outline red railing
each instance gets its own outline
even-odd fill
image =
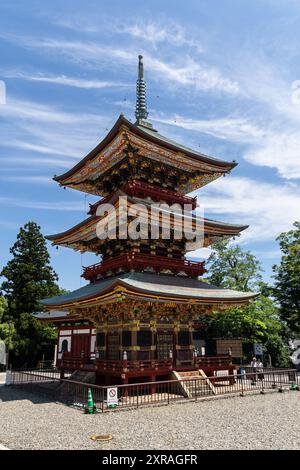
[[[60,367],[66,369],[70,369],[74,370],[83,368],[87,370],[90,369],[101,371],[114,372],[126,372],[143,371],[166,370],[178,369],[182,370],[186,369],[189,370],[193,367],[197,369],[220,367],[225,367],[232,364],[232,358],[228,355],[221,355],[219,356],[201,356],[196,357],[187,364],[183,365],[184,364],[175,365],[171,359],[165,360],[151,359],[153,360],[108,360],[98,359],[91,361],[90,358],[75,357],[63,358],[60,362]]]
[[[153,268],[156,272],[160,272],[165,269],[170,270],[174,275],[181,271],[190,277],[196,277],[204,274],[206,270],[204,267],[204,262],[197,262],[186,260],[179,260],[161,256],[131,252],[127,252],[122,255],[108,259],[99,263],[84,268],[82,277],[88,280],[93,280],[99,276],[100,278],[109,272],[132,270],[143,270],[147,268]]]
[[[120,189],[130,196],[134,196],[142,198],[151,197],[151,199],[158,202],[163,201],[172,204],[176,203],[182,206],[185,205],[191,205],[193,211],[197,205],[197,199],[195,196],[194,198],[178,194],[175,192],[156,186],[151,185],[140,181],[130,181],[123,185]],[[90,208],[88,214],[92,214],[96,213],[97,207],[102,204],[106,203],[110,199],[111,195],[106,196],[106,197],[94,204],[90,204]]]
[[[146,371],[161,370],[172,370],[172,360],[153,360],[121,360],[117,361],[109,360],[96,360],[95,365],[97,370],[106,371],[110,371],[114,372],[118,371],[123,372]]]
[[[220,366],[231,365],[232,363],[232,357],[229,355],[219,355],[217,356],[197,356],[194,361],[197,368],[207,367],[214,366]]]

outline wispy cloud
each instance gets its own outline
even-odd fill
[[[240,90],[239,84],[235,81],[223,76],[218,68],[206,64],[203,60],[199,62],[186,53],[180,55],[175,62],[171,60],[167,61],[145,50],[143,52],[147,61],[149,73],[155,78],[159,80],[166,80],[178,85],[191,87],[197,90],[215,90],[233,95],[238,94]],[[54,51],[67,57],[77,63],[88,63],[98,68],[103,66],[108,63],[111,68],[113,59],[117,60],[119,64],[131,64],[136,67],[137,56],[136,49],[123,49],[89,41],[68,40],[48,38],[19,37],[15,35],[1,35],[6,39],[20,44],[24,47],[28,47],[43,50]]]
[[[52,123],[70,124],[79,123],[90,121],[101,123],[103,122],[102,116],[83,113],[66,112],[53,105],[47,105],[27,100],[23,100],[15,99],[8,95],[7,104],[0,108],[0,116],[6,117],[11,117],[21,119],[47,122]]]
[[[246,149],[240,154],[245,160],[254,165],[267,167],[276,169],[281,177],[288,179],[296,179],[300,178],[300,152],[299,148],[300,136],[300,123],[289,123],[289,124],[278,122],[275,118],[271,121],[267,122],[262,119],[255,121],[255,118],[243,117],[233,117],[229,116],[224,118],[201,120],[187,118],[177,115],[166,118],[157,117],[156,120],[165,124],[176,126],[181,128],[206,134],[215,138],[240,144],[246,144]]]
[[[5,72],[1,74],[6,78],[14,78],[37,82],[42,82],[85,89],[101,89],[105,88],[128,87],[132,87],[132,85],[110,81],[94,80],[77,77],[71,77],[64,75],[49,75],[38,73],[40,74],[28,74],[21,72]]]
[[[126,34],[144,41],[148,41],[155,47],[167,43],[173,46],[184,47],[190,47],[194,49],[199,53],[204,52],[204,47],[200,43],[199,39],[197,39],[188,34],[186,30],[182,26],[177,23],[173,22],[166,23],[166,22],[143,21],[139,20],[131,23],[116,23],[113,27],[113,31],[116,33]]]
[[[49,202],[47,201],[35,201],[22,199],[12,198],[7,197],[5,198],[0,198],[0,204],[4,205],[7,207],[17,207],[40,210],[60,211],[64,211],[69,212],[69,211],[82,212],[85,210],[85,204],[81,201],[67,202],[64,200],[58,202],[54,201]]]
[[[24,168],[25,167],[38,169],[40,167],[69,168],[72,163],[70,160],[63,160],[59,158],[58,159],[54,158],[44,158],[46,157],[39,158],[24,156],[17,156],[19,157],[11,156],[7,157],[1,157],[1,165],[17,165],[18,169]],[[4,166],[1,171],[8,170],[15,171],[15,167],[8,167]]]
[[[93,35],[106,33],[113,34],[120,34],[140,40],[142,42],[149,42],[154,47],[166,44],[179,47],[189,47],[200,53],[204,52],[204,47],[197,36],[186,30],[182,25],[177,22],[165,19],[163,20],[148,20],[137,18],[125,22],[115,18],[110,18],[103,21],[103,18],[88,16],[89,17],[80,19],[76,16],[66,18],[56,18],[52,20],[54,24],[64,28],[70,29],[77,32],[89,33]]]
[[[20,149],[27,150],[41,154],[48,154],[58,155],[69,156],[74,158],[74,151],[72,151],[68,149],[63,149],[58,144],[58,148],[53,148],[48,146],[30,143],[31,142],[25,142],[17,140],[12,140],[8,141],[2,141],[2,145],[6,147],[11,147]],[[70,165],[70,159],[68,164]]]
[[[242,236],[242,240],[247,242],[260,241],[270,241],[275,239],[282,231],[289,230],[293,222],[300,219],[300,188],[288,185],[263,182],[244,177],[237,177],[232,176],[217,180],[201,190],[201,197],[200,202],[204,205],[205,214],[211,214],[217,217],[225,218],[229,221],[244,224],[250,224],[250,228],[243,232]]]
[[[17,176],[2,176],[0,177],[0,181],[11,183],[22,184],[32,184],[47,185],[52,184],[55,182],[48,176],[24,175],[20,176],[16,175]]]
[[[229,116],[224,118],[210,119],[195,119],[187,118],[179,115],[175,115],[167,118],[156,117],[155,120],[162,123],[183,128],[184,129],[195,131],[221,139],[228,140],[240,143],[245,143],[249,144],[265,138],[268,133],[268,131],[260,127],[254,122],[244,117],[233,117]]]

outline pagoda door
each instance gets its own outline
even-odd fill
[[[174,362],[175,358],[174,353],[177,351],[174,347],[174,336],[173,331],[167,330],[160,330],[162,331],[157,331],[157,342],[156,346],[157,354],[157,359],[160,360],[169,360],[170,358],[170,351],[172,352],[173,360]]]
[[[90,355],[90,335],[88,334],[73,334],[72,339],[72,356],[75,357],[89,357]]]
[[[111,332],[113,333],[109,333],[106,335],[107,341],[107,360],[119,360],[120,358],[119,348],[120,342],[120,338],[119,333],[117,333]]]

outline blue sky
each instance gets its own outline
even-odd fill
[[[36,1],[30,0],[13,2],[2,0],[0,6],[0,78],[6,85],[6,104],[0,104],[0,156],[1,160],[0,189],[1,267],[9,258],[9,248],[15,240],[18,228],[29,220],[38,221],[44,234],[58,233],[74,225],[85,217],[85,209],[94,198],[69,189],[63,190],[51,179],[54,174],[61,174],[76,163],[103,138],[121,112],[133,120],[138,53],[144,54],[144,59],[150,119],[160,133],[208,154],[229,160],[237,160],[240,164],[231,174],[212,183],[198,192],[198,200],[204,207],[206,217],[250,225],[249,229],[238,239],[244,248],[252,250],[263,263],[266,280],[270,277],[272,265],[279,260],[280,253],[275,238],[282,231],[289,230],[300,214],[300,101],[297,94],[300,81],[299,54],[300,28],[300,3],[296,0],[255,0],[248,2],[230,0],[146,1]],[[84,255],[62,248],[55,250],[49,246],[53,265],[59,275],[61,287],[73,290],[84,283],[80,278],[81,266],[98,261],[93,255]],[[207,257],[208,251],[196,255]]]

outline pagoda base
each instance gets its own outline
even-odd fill
[[[223,355],[225,356],[208,356],[198,357],[184,364],[176,365],[169,360],[161,361],[121,361],[97,360],[93,361],[83,358],[73,358],[63,359],[58,365],[61,371],[61,378],[64,378],[65,372],[85,371],[95,373],[95,382],[99,385],[121,385],[148,382],[155,382],[172,379],[172,372],[183,372],[193,371],[201,369],[208,377],[217,376],[217,371],[226,371],[230,376],[236,368],[232,363],[231,356]]]

